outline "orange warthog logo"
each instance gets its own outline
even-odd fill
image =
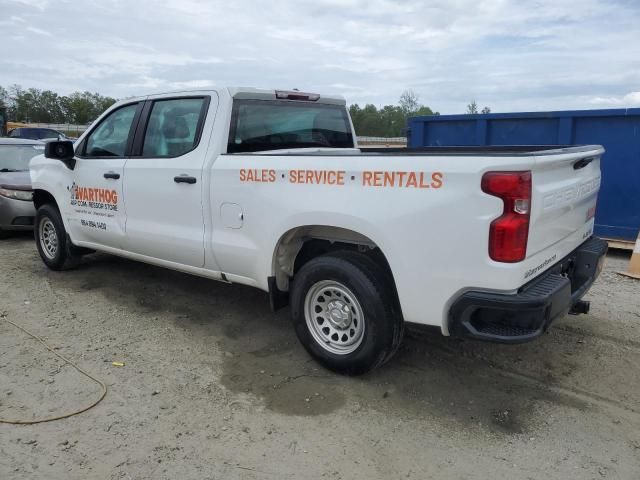
[[[82,187],[74,183],[71,190],[72,199],[78,201],[104,203],[114,205],[118,204],[118,194],[116,190],[111,190],[102,188]]]
[[[74,183],[69,189],[71,196],[71,205],[86,206],[93,208],[113,210],[117,210],[118,198],[118,192],[115,190],[101,188],[87,187],[82,187]]]

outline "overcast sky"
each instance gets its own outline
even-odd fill
[[[425,104],[442,113],[461,113],[472,98],[496,111],[515,111],[640,106],[640,0],[443,0],[439,1],[401,0],[267,0],[158,0],[0,0],[0,85],[16,84],[67,93],[76,90],[90,90],[119,98],[161,91],[232,85],[284,88],[343,94],[350,103],[394,104],[404,89],[413,89]]]

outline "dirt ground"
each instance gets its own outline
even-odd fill
[[[590,315],[563,317],[542,339],[522,346],[506,346],[443,338],[438,331],[415,333],[406,339],[397,356],[383,368],[359,379],[336,376],[318,367],[297,342],[286,310],[271,314],[266,294],[258,290],[201,279],[105,255],[90,255],[77,270],[59,273],[45,269],[29,236],[20,236],[0,243],[0,315],[29,329],[108,385],[105,401],[85,413],[65,420],[31,426],[0,425],[0,479],[433,479],[640,479],[640,282],[618,276],[615,271],[625,268],[628,256],[610,253],[605,271],[586,298],[593,302]],[[0,417],[25,420],[70,412],[92,402],[100,393],[99,387],[56,358],[40,344],[0,318]]]

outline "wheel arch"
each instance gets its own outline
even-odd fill
[[[273,250],[270,287],[272,295],[289,291],[290,281],[304,264],[316,257],[333,251],[356,250],[369,256],[387,272],[394,290],[393,294],[398,298],[395,280],[389,260],[378,243],[368,236],[354,230],[342,227],[315,224],[317,225],[304,225],[291,228],[281,235]]]
[[[35,189],[33,193],[33,202],[36,210],[43,205],[48,204],[53,204],[60,211],[59,207],[55,198],[51,193],[45,190],[41,189]]]

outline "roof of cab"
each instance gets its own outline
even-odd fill
[[[276,96],[276,92],[285,91],[294,93],[291,89],[263,89],[247,87],[226,87],[224,88],[198,89],[154,93],[149,95],[129,98],[121,100],[116,104],[127,103],[149,99],[161,98],[164,96],[169,96],[173,95],[180,96],[185,96],[198,94],[202,95],[208,92],[218,91],[226,89],[231,97],[237,99],[262,100],[277,100]],[[346,105],[346,101],[343,96],[335,95],[326,95],[320,94],[318,99],[310,102],[323,104]],[[295,92],[303,95],[308,92],[299,92]],[[300,100],[291,100],[295,102]]]
[[[310,101],[314,103],[345,105],[346,103],[345,98],[337,95],[325,95],[288,89],[262,89],[246,87],[226,87],[233,98],[238,99],[265,100],[279,100],[276,96],[276,92],[287,92],[302,95],[308,94],[313,95],[318,95],[318,100],[302,100],[305,101]],[[294,101],[301,101],[299,100],[291,100]]]

